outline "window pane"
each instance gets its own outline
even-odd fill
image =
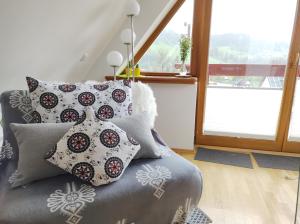
[[[297,0],[214,0],[213,5],[209,57],[209,65],[205,113],[204,134],[209,134],[240,137],[271,139],[275,138],[281,102],[285,68],[287,62]]]
[[[191,32],[193,16],[193,8],[194,0],[186,0],[185,2],[177,12],[165,28],[140,60],[139,64],[142,70],[142,71],[157,72],[179,72],[181,64],[180,49],[179,45],[180,39],[183,35],[191,37]],[[185,63],[189,69],[190,62],[190,49]]]

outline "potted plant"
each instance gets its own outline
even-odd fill
[[[180,75],[186,75],[186,73],[187,73],[185,64],[187,59],[188,58],[191,46],[191,41],[190,37],[186,35],[182,35],[179,41],[180,49],[180,56],[181,64]]]

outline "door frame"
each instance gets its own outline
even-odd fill
[[[282,151],[287,152],[291,152],[300,153],[300,142],[292,141],[288,141],[288,137],[291,119],[292,110],[293,110],[294,97],[297,79],[297,75],[299,67],[300,47],[300,0],[298,0],[297,5],[296,18],[295,20],[293,34],[291,42],[290,53],[289,58],[290,60],[288,66],[289,81],[286,85],[290,84],[291,85],[286,87],[286,94],[285,98],[287,110],[286,119],[284,123],[282,128],[285,128],[284,134],[283,141]]]
[[[212,4],[213,0],[195,0],[193,28],[193,38],[198,40],[192,50],[192,73],[197,74],[198,78],[195,131],[195,145],[205,145],[229,147],[275,151],[296,152],[300,152],[300,142],[288,142],[287,139],[292,108],[297,72],[300,47],[300,0],[297,1],[297,3],[289,54],[285,74],[285,79],[277,129],[275,140],[266,140],[249,138],[208,135],[203,135],[203,127],[205,112],[206,89],[206,85],[208,77],[208,65],[209,49],[210,33],[212,9]]]

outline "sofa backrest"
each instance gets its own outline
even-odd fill
[[[33,111],[28,91],[22,90],[14,90],[8,91],[2,93],[0,97],[1,106],[2,112],[2,120],[1,122],[3,130],[3,143],[2,148],[0,154],[0,167],[5,164],[9,160],[18,160],[18,146],[15,138],[9,126],[11,122],[12,123],[30,123],[34,118],[30,115]]]

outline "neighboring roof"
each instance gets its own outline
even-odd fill
[[[265,82],[266,80],[270,88],[282,88],[284,84],[284,77],[277,77],[269,76],[271,77],[266,77]]]

